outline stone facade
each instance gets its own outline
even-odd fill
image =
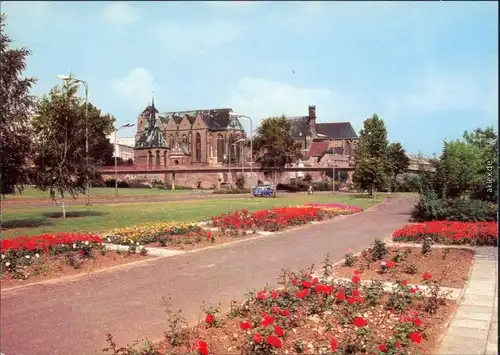
[[[201,110],[161,113],[156,110],[153,101],[152,105],[148,106],[138,118],[135,149],[135,164],[142,166],[157,167],[180,166],[221,166],[226,162],[239,163],[243,159],[241,142],[246,138],[244,129],[238,119],[231,116],[232,110],[228,108],[220,109]]]

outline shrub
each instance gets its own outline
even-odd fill
[[[496,221],[498,208],[497,205],[486,201],[460,198],[452,199],[438,199],[433,191],[422,195],[420,197],[412,212],[412,217],[415,221],[420,222],[436,220],[443,220],[469,222],[480,221],[478,222]]]

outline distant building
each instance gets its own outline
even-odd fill
[[[137,131],[135,139],[135,164],[153,167],[184,166],[222,165],[229,154],[238,161],[242,160],[241,145],[234,143],[245,137],[245,131],[237,118],[232,117],[230,108],[200,110],[161,113],[155,108],[153,100],[151,105],[146,108],[137,119]]]
[[[107,137],[112,145],[114,146],[114,155],[126,161],[130,159],[134,160],[135,137],[117,137],[116,142],[116,147],[115,144],[115,133],[113,133]]]
[[[313,158],[317,158],[323,155],[327,151],[335,154],[349,157],[353,154],[354,148],[359,139],[350,122],[341,122],[319,123],[316,120],[316,106],[309,106],[309,112],[307,116],[301,116],[289,117],[292,124],[292,135],[295,140],[301,144],[304,151],[305,159]]]

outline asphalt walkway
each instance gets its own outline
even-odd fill
[[[357,252],[367,247],[375,237],[383,238],[408,221],[410,211],[414,197],[401,196],[388,199],[383,205],[356,215],[339,218],[331,221],[235,244],[229,244],[196,252],[155,259],[149,262],[110,271],[76,278],[72,281],[35,285],[11,291],[2,291],[0,309],[1,313],[0,334],[1,352],[10,355],[74,355],[101,354],[105,344],[104,337],[107,332],[114,334],[118,343],[124,345],[144,336],[150,339],[161,339],[167,324],[161,303],[161,296],[170,296],[175,309],[181,308],[189,323],[195,323],[201,314],[200,307],[203,300],[215,304],[220,301],[226,307],[232,299],[241,300],[246,291],[269,284],[275,284],[282,268],[298,269],[320,264],[328,252],[334,261],[342,259],[348,249]]]

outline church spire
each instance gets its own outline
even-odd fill
[[[155,110],[154,97],[154,90],[152,93],[152,105],[151,103],[153,110]]]

